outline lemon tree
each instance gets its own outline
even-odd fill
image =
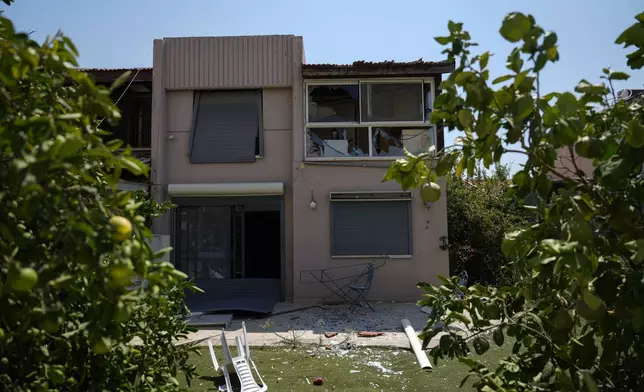
[[[506,59],[507,74],[491,80],[488,65],[491,52],[474,53],[476,44],[461,23],[448,22],[449,35],[435,38],[457,67],[442,84],[431,115],[431,122],[464,133],[457,146],[440,151],[435,160],[428,155],[409,156],[393,163],[384,180],[394,179],[405,188],[417,188],[454,170],[459,177],[465,172],[471,177],[479,164],[488,168],[510,152],[526,155],[526,164],[512,176],[510,194],[520,200],[533,193],[541,196],[534,211],[537,221],[506,235],[501,248],[510,263],[529,272],[524,279],[507,286],[459,286],[457,278],[440,277],[443,285],[418,284],[426,293],[420,303],[435,309],[422,333],[425,343],[442,332],[439,346],[430,350],[435,359],[456,358],[470,367],[478,391],[640,391],[644,382],[644,111],[639,101],[618,101],[612,82],[630,78],[627,73],[606,68],[598,74],[599,83],[581,80],[573,92],[542,93],[539,88],[543,69],[559,59],[558,36],[538,25],[533,16],[517,12],[506,15],[499,32],[514,47]],[[633,70],[644,68],[644,12],[615,41],[628,49],[627,63]],[[508,335],[513,340],[512,354],[500,363],[484,365],[477,356],[488,351],[491,341],[501,346]],[[556,169],[557,151],[565,151],[572,157],[570,170]],[[593,160],[593,172],[583,172],[577,160],[580,156]],[[469,325],[467,333],[445,327],[455,322]],[[551,179],[559,180],[561,187],[553,193]]]
[[[34,42],[28,34],[16,31],[11,21],[0,14],[0,187],[0,391],[181,391],[177,377],[192,378],[194,367],[187,362],[194,346],[173,344],[191,330],[185,324],[184,290],[195,288],[170,264],[157,261],[164,252],[155,254],[149,246],[151,233],[146,222],[169,207],[116,190],[116,184],[123,169],[138,175],[146,174],[147,167],[131,156],[130,149],[117,140],[104,144],[98,124],[118,121],[119,113],[110,98],[110,89],[96,86],[89,76],[77,69],[76,50],[69,37],[58,34],[41,43]],[[134,284],[137,278],[146,280],[148,284],[139,286]]]
[[[508,177],[509,167],[504,165],[496,165],[490,174],[480,171],[472,178],[457,177],[453,171],[446,176],[446,194],[448,225],[450,270],[452,274],[466,271],[470,282],[481,282],[489,284],[510,284],[522,278],[526,272],[524,268],[516,269],[501,252],[501,246],[505,234],[526,226],[534,221],[535,215],[531,210],[524,207],[515,198],[505,196],[509,186]]]

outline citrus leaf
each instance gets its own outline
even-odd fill
[[[507,40],[511,42],[517,42],[521,40],[524,36],[531,28],[531,22],[528,17],[521,13],[509,13],[505,18],[499,31],[502,36]]]
[[[640,147],[644,146],[644,126],[639,122],[637,118],[633,118],[628,124],[626,132],[626,141],[632,146],[636,148],[640,148]]]
[[[586,304],[590,309],[594,311],[599,309],[602,304],[602,302],[600,298],[599,298],[587,289],[584,289],[583,294],[583,299]]]
[[[493,80],[492,84],[496,84],[504,82],[509,80],[513,78],[515,76],[511,75],[503,75],[505,76],[501,76]]]

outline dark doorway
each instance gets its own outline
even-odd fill
[[[188,274],[205,293],[187,295],[186,302],[192,311],[250,311],[269,314],[281,297],[282,244],[282,199],[277,197],[239,197],[234,198],[176,198],[172,200],[176,205],[176,226],[174,258],[175,266]]]
[[[280,279],[281,271],[281,236],[280,211],[246,211],[244,214],[244,224],[245,278]]]

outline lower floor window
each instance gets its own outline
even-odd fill
[[[411,213],[411,200],[354,200],[346,199],[334,201],[332,196],[332,239],[332,256],[347,256],[351,257],[362,256],[366,257],[393,256],[410,256],[412,252]]]

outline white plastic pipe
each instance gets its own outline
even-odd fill
[[[431,370],[432,366],[425,352],[422,350],[421,343],[416,334],[408,319],[402,319],[401,322],[404,330],[409,340],[411,348],[417,359],[419,366],[424,370]]]

